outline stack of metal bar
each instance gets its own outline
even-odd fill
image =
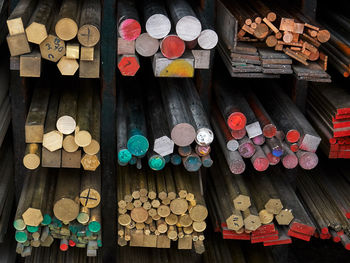
[[[204,261],[202,262],[209,263],[232,262],[239,263],[256,263],[260,262],[265,263],[271,263],[278,262],[278,260],[275,260],[271,249],[266,248],[259,246],[247,245],[243,245],[242,242],[216,239],[212,238],[213,239],[208,240],[207,248],[207,252],[204,256]]]
[[[7,132],[11,119],[10,101],[9,94],[9,76],[8,63],[8,59],[2,54],[0,57],[1,62],[0,63],[0,147],[1,145]]]
[[[350,204],[348,194],[348,190],[350,186],[349,181],[348,172],[346,166],[341,167],[346,172],[342,174],[338,170],[332,168],[328,165],[324,165],[308,173],[302,172],[298,173],[297,180],[297,189],[301,199],[313,220],[317,230],[315,236],[321,239],[331,239],[335,242],[339,242],[343,245],[345,249],[350,250],[350,225],[349,221],[350,215]],[[333,177],[329,177],[330,173]]]
[[[171,241],[178,241],[178,249],[192,249],[192,244],[194,241],[194,246],[203,246],[203,241],[205,237],[203,233],[207,226],[205,221],[208,215],[208,211],[202,194],[200,173],[190,174],[176,165],[173,169],[166,167],[162,172],[155,172],[150,169],[138,170],[132,167],[119,167],[117,174],[118,225],[118,245],[125,246],[129,243],[130,246],[145,247],[170,248]],[[197,253],[203,253],[204,251],[197,250]]]
[[[221,232],[224,239],[228,239],[249,240],[253,243],[262,243],[266,246],[285,244],[292,243],[291,236],[302,239],[307,235],[310,237],[315,233],[315,226],[289,184],[285,182],[281,175],[282,171],[275,167],[270,169],[269,173],[258,174],[255,170],[250,168],[242,175],[238,175],[232,176],[229,169],[224,164],[223,156],[217,152],[214,166],[210,170],[210,178],[209,182],[212,187],[208,189],[209,194],[207,199],[210,215],[214,224],[214,228],[217,232]]]
[[[59,3],[53,0],[21,0],[14,9],[7,19],[8,32],[7,41],[11,56],[11,70],[19,70],[21,77],[40,77],[42,69],[42,59],[56,63],[59,70],[62,75],[70,76],[75,75],[79,67],[79,78],[99,78],[100,72],[100,46],[101,6],[100,1],[88,0],[81,1],[75,0],[65,0]]]
[[[27,117],[25,127],[25,139],[27,144],[23,160],[25,168],[33,170],[40,166],[54,168],[80,168],[81,166],[86,170],[94,171],[100,164],[99,158],[100,144],[100,103],[98,91],[92,86],[93,82],[85,80],[81,80],[77,83],[59,81],[51,90],[45,79],[41,79],[37,84],[33,94],[30,108]],[[75,88],[76,83],[79,87]]]
[[[8,33],[6,27],[6,20],[8,15],[9,3],[8,1],[1,1],[0,4],[0,43],[1,43],[5,40],[6,36]]]
[[[214,135],[212,131],[203,106],[192,79],[184,79],[168,78],[155,82],[153,77],[147,79],[149,86],[146,93],[142,88],[141,81],[147,81],[135,77],[124,81],[123,85],[119,91],[117,106],[117,144],[118,160],[119,164],[124,166],[129,164],[136,165],[140,170],[142,166],[141,158],[146,157],[148,165],[154,170],[162,170],[165,166],[167,162],[177,165],[183,164],[186,170],[193,172],[198,171],[201,166],[209,167],[213,164],[209,153],[211,149],[210,145],[214,139]]]
[[[243,92],[238,89],[239,84],[228,87],[222,74],[219,81],[217,79],[214,86],[216,97],[211,116],[212,125],[228,166],[233,174],[241,174],[247,168],[243,158],[250,160],[254,168],[258,171],[265,171],[270,166],[276,165],[281,161],[284,167],[288,169],[293,169],[299,165],[304,169],[311,170],[318,164],[318,157],[315,153],[320,143],[321,139],[317,133],[292,101],[281,89],[275,82],[259,83],[259,85],[271,86],[265,90],[257,89],[255,94],[248,86]]]
[[[90,258],[92,257],[87,257],[83,250],[74,248],[70,249],[67,253],[65,253],[59,250],[59,245],[55,242],[50,248],[42,247],[36,249],[32,252],[31,256],[26,257],[24,262],[27,263],[51,262],[53,263],[66,262],[71,261],[75,263],[101,263],[103,258],[99,255],[96,257]]]
[[[350,38],[349,33],[350,25],[350,21],[345,10],[340,6],[334,6],[324,5],[324,3],[320,3],[320,14],[318,18],[321,24],[331,33],[331,37],[328,43],[321,46],[321,49],[328,55],[329,59],[329,63],[345,78],[349,77],[350,73]]]
[[[193,9],[190,3],[186,0],[173,0],[169,1],[153,0],[142,0],[140,8],[142,11],[138,14],[138,7],[135,0],[130,1],[126,0],[118,1],[118,59],[118,67],[121,74],[125,76],[134,76],[140,68],[138,55],[145,57],[152,57],[154,75],[158,77],[193,77],[195,69],[209,69],[210,65],[211,51],[216,45],[218,41],[218,36],[211,26],[207,23],[206,19],[198,9]],[[142,16],[144,24],[141,27],[141,21],[140,16]]]
[[[12,210],[13,208],[15,191],[14,182],[13,175],[14,177],[14,172],[13,165],[14,167],[13,158],[13,153],[11,139],[8,135],[7,137],[0,147],[0,243],[6,242],[5,237],[6,233],[8,232],[8,228]]]
[[[329,158],[350,158],[350,92],[338,82],[332,85],[320,85],[312,84],[310,87],[307,99],[307,114],[311,122],[322,138],[321,148]]]
[[[140,248],[121,248],[117,250],[118,262],[125,263],[130,262],[141,263],[151,263],[164,261],[176,263],[193,262],[216,263],[228,262],[243,263],[255,263],[259,262],[268,263],[275,263],[271,252],[272,250],[256,246],[245,245],[236,241],[219,240],[216,234],[211,234],[205,241],[205,252],[201,255],[196,254],[188,250],[179,251],[174,248],[158,250],[160,249]],[[195,247],[196,252],[197,251],[203,248]]]
[[[233,50],[228,53],[223,46],[224,45],[219,44],[219,52],[223,58],[224,62],[229,69],[229,71],[232,77],[242,77],[249,78],[253,77],[276,78],[281,74],[292,74],[293,72],[291,64],[292,64],[292,59],[284,53],[277,52],[264,48],[258,48],[254,46],[239,42]],[[230,67],[227,66],[230,62]]]
[[[98,248],[102,246],[101,231],[101,208],[100,204],[101,196],[101,174],[99,169],[95,172],[84,171],[81,175],[78,169],[60,169],[59,171],[55,169],[39,168],[26,177],[24,183],[13,224],[14,228],[16,229],[15,238],[18,243],[16,251],[24,257],[30,256],[34,247],[50,247],[55,239],[60,239],[60,250],[66,251],[71,247],[87,248],[86,254],[90,257],[96,256]]]
[[[274,78],[279,77],[279,74],[291,74],[294,72],[298,79],[322,82],[331,82],[330,77],[325,71],[327,67],[327,56],[319,51],[320,43],[326,43],[330,37],[329,31],[316,26],[314,22],[303,16],[298,10],[288,7],[282,7],[273,2],[251,1],[233,1],[222,0],[218,1],[217,18],[217,25],[219,37],[219,51],[232,77],[259,78]],[[268,51],[264,50],[259,51],[259,47],[266,47],[271,49]],[[274,63],[266,63],[265,59],[274,59]],[[299,62],[291,67],[292,59]],[[227,30],[228,25],[233,30]],[[280,51],[284,51],[281,56]]]

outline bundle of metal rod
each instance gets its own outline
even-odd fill
[[[310,86],[310,90],[307,99],[307,114],[311,122],[323,139],[321,143],[321,148],[329,158],[350,158],[349,150],[350,148],[348,139],[350,135],[350,104],[349,102],[350,96],[346,89],[342,87],[341,83],[336,83],[329,85],[314,84]]]
[[[314,129],[287,95],[275,84],[273,84],[269,92],[263,92],[256,90],[259,97],[266,110],[277,125],[277,126],[285,135],[285,139],[286,143],[290,144],[290,149],[294,151],[305,151],[313,153],[316,151],[320,143],[321,139]],[[297,148],[293,146],[297,142]]]
[[[84,251],[84,250],[72,247],[65,253],[60,252],[59,246],[58,242],[54,242],[52,246],[48,247],[40,247],[36,248],[31,251],[30,256],[27,256],[23,262],[27,263],[48,262],[56,263],[61,262],[66,262],[70,260],[77,263],[83,263],[88,262],[95,263],[102,262],[102,258],[100,254],[95,257],[88,257]]]
[[[171,168],[167,167],[163,170],[156,173],[149,169],[138,170],[132,167],[123,167],[119,166],[117,172],[118,228],[118,246],[124,246],[129,245],[135,247],[145,247],[170,248],[171,241],[178,241],[178,249],[192,249],[193,241],[203,240],[204,236],[203,232],[206,228],[206,224],[205,220],[208,215],[201,188],[201,175],[197,173],[193,175],[178,167]]]
[[[134,76],[138,71],[140,67],[138,55],[145,57],[152,57],[154,75],[160,77],[193,77],[195,69],[209,69],[210,65],[211,51],[216,45],[218,41],[217,34],[207,22],[205,17],[199,12],[195,12],[186,0],[167,1],[153,0],[145,0],[141,1],[141,9],[142,15],[139,15],[135,0],[131,1],[122,0],[118,2],[118,55],[118,67],[121,74],[125,76]],[[143,17],[142,22],[139,17]]]
[[[118,247],[116,251],[117,257],[117,261],[120,262],[125,263],[129,261],[137,263],[146,262],[160,262],[162,261],[178,263],[185,262],[189,259],[198,262],[202,262],[203,255],[197,253],[201,252],[204,253],[206,248],[208,247],[203,240],[203,235],[199,235],[197,241],[194,241],[194,247],[193,251],[185,249],[178,249],[174,246],[168,249],[164,249],[136,247],[131,247],[127,246],[123,247]],[[193,238],[188,236],[187,236],[186,239]]]
[[[69,247],[74,247],[87,248],[86,255],[90,257],[96,256],[98,247],[102,247],[101,232],[101,206],[99,206],[101,198],[101,174],[99,169],[95,172],[89,172],[85,171],[81,176],[78,170],[72,169],[48,170],[47,168],[40,168],[26,177],[24,183],[20,199],[18,205],[13,225],[16,230],[15,237],[16,241],[18,242],[16,252],[24,257],[30,256],[33,247],[50,247],[55,239],[60,239],[60,251],[67,251]]]
[[[314,224],[307,211],[297,196],[294,190],[281,174],[281,170],[277,168],[273,168],[270,176],[271,180],[279,194],[284,207],[279,214],[275,216],[276,220],[280,225],[284,225],[288,226],[288,235],[302,240],[309,241],[314,234],[315,234],[316,228]]]
[[[226,166],[225,166],[221,155],[216,153],[215,165],[210,169],[211,185],[215,187],[209,189],[209,199],[212,200],[214,206],[217,211],[219,220],[219,228],[234,232],[239,234],[244,232],[257,234],[261,229],[262,224],[266,225],[271,223],[273,216],[271,213],[269,223],[265,220],[268,212],[263,208],[264,211],[258,210],[259,201],[250,198],[252,191],[248,190],[247,183],[241,175],[232,176]],[[266,198],[267,205],[270,209],[272,201]],[[262,189],[264,191],[268,192],[268,189]],[[250,239],[250,234],[248,234],[248,238]],[[259,216],[264,214],[265,217]],[[269,184],[269,185],[271,189],[271,184]]]
[[[80,168],[81,166],[86,170],[94,171],[100,164],[99,158],[100,142],[100,104],[99,95],[96,89],[92,86],[94,82],[82,80],[78,82],[79,88],[76,89],[69,85],[59,91],[57,85],[50,91],[44,80],[39,82],[33,93],[32,99],[25,126],[25,138],[27,145],[23,161],[24,166],[28,169],[35,170],[38,166],[56,168],[62,167],[67,168]],[[59,83],[64,86],[67,83]]]
[[[257,171],[265,171],[269,166],[278,164],[280,160],[283,166],[288,169],[294,169],[298,164],[304,169],[312,169],[318,164],[318,158],[314,151],[316,151],[321,139],[290,99],[277,88],[273,88],[270,93],[263,94],[257,93],[262,100],[260,101],[257,96],[249,88],[244,92],[224,86],[220,81],[216,81],[214,85],[216,100],[212,107],[211,120],[218,142],[232,173],[237,174],[243,173],[245,169],[245,165],[242,157],[246,159],[250,159],[253,166]],[[280,106],[276,105],[282,102]]]
[[[12,208],[14,200],[14,179],[13,173],[14,175],[13,164],[13,153],[11,141],[9,137],[6,138],[0,149],[0,177],[1,175],[0,182],[0,243],[3,243],[5,240],[5,236],[7,232],[11,215]]]
[[[209,236],[206,240],[206,252],[204,256],[203,262],[207,263],[214,262],[212,263],[227,262],[232,262],[243,263],[247,262],[252,263],[263,262],[267,262],[271,263],[276,262],[271,252],[272,250],[258,246],[244,245],[244,243],[242,242],[218,239],[218,235]],[[278,244],[287,244],[292,242],[289,238],[289,242],[283,241]],[[268,242],[264,242],[264,246],[266,246]]]
[[[236,1],[220,0],[218,5],[217,26],[218,33],[220,38],[219,51],[232,77],[261,78],[272,78],[279,77],[279,74],[291,74],[294,72],[298,79],[314,81],[330,82],[330,77],[325,71],[327,68],[327,56],[319,51],[321,44],[326,43],[330,37],[330,33],[327,29],[322,29],[312,21],[311,21],[292,8],[282,7],[278,3],[257,1]],[[227,20],[232,27],[232,32],[227,33]],[[293,60],[299,61],[302,65],[291,65]]]
[[[1,146],[3,142],[10,124],[11,118],[10,104],[9,91],[9,72],[7,68],[8,66],[8,61],[5,57],[1,56],[0,57],[0,88],[1,86],[0,93],[0,146]]]
[[[319,21],[331,34],[329,42],[321,46],[322,51],[326,53],[328,56],[329,63],[340,73],[345,77],[349,77],[350,73],[350,40],[348,32],[349,32],[350,22],[348,18],[341,9],[337,10],[334,10],[329,6],[326,13],[322,12],[320,15]]]
[[[125,81],[123,86],[119,92],[117,110],[117,143],[118,162],[121,166],[137,164],[138,169],[142,167],[141,159],[146,156],[148,165],[153,170],[163,170],[167,162],[178,165],[182,163],[186,170],[191,172],[195,172],[199,170],[201,166],[208,167],[212,166],[212,160],[210,156],[211,144],[214,138],[214,135],[197,91],[192,80],[186,79],[169,79],[160,81],[159,84],[152,78],[147,79],[151,88],[146,92],[147,96],[143,96],[143,92],[140,85],[140,78],[136,77]],[[174,148],[175,145],[179,147]]]
[[[310,214],[313,218],[319,235],[321,239],[328,239],[332,238],[335,242],[340,241],[347,250],[350,250],[350,244],[349,239],[350,231],[350,224],[348,220],[349,214],[349,206],[348,199],[343,192],[344,186],[349,187],[348,182],[344,180],[344,178],[335,171],[324,165],[324,167],[320,167],[314,171],[307,174],[300,172],[297,178],[297,188],[303,201],[306,205]],[[330,171],[334,176],[331,181],[328,177]],[[338,186],[345,183],[345,185],[338,188]]]
[[[251,240],[252,243],[265,242],[274,240],[275,241],[279,240],[279,236],[274,224],[272,223],[262,225],[262,224],[254,199],[251,200],[251,204],[246,204],[243,212],[235,208],[235,207],[240,205],[240,201],[233,204],[231,197],[235,194],[234,190],[229,190],[229,188],[234,189],[235,187],[225,184],[218,179],[221,177],[215,174],[210,181],[214,187],[209,189],[208,202],[211,217],[214,222],[216,231],[221,232],[224,239]],[[228,173],[227,178],[233,178]],[[242,188],[242,183],[238,186]],[[249,194],[248,190],[244,190]],[[239,176],[235,176],[234,179]],[[243,210],[243,207],[239,208]]]
[[[309,241],[314,234],[316,229],[313,219],[309,216],[307,207],[303,205],[290,185],[280,176],[285,172],[277,168],[272,168],[270,173],[259,174],[249,167],[245,174],[232,176],[228,168],[225,166],[223,156],[220,152],[215,151],[214,166],[210,169],[209,184],[214,186],[208,189],[208,205],[214,226],[215,231],[222,233],[224,239],[251,240],[252,243],[264,242],[264,246],[267,246],[291,243],[291,237]],[[348,209],[345,201],[338,202]],[[338,194],[336,200],[341,200],[341,194]],[[346,189],[347,182],[343,188]],[[344,216],[350,214],[346,214],[344,209]],[[272,221],[275,220],[276,227]]]
[[[7,37],[7,41],[11,56],[19,56],[19,62],[13,70],[20,70],[20,77],[40,77],[41,73],[41,69],[42,59],[57,62],[58,69],[62,75],[71,76],[75,75],[79,68],[79,78],[99,78],[100,56],[100,45],[99,47],[101,20],[101,6],[100,1],[89,0],[85,0],[81,2],[77,0],[64,0],[59,6],[55,0],[21,0],[7,19],[7,25],[9,33]]]
[[[0,34],[0,43],[2,43],[5,39],[8,33],[7,26],[6,27],[6,22],[8,17],[8,13],[9,3],[5,1],[1,4],[0,11],[0,27],[1,25]]]

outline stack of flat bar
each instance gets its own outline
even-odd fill
[[[124,80],[124,84],[119,91],[117,106],[117,142],[118,162],[120,166],[132,165],[136,165],[139,170],[142,166],[141,159],[145,157],[150,168],[157,171],[164,169],[167,163],[171,163],[174,165],[183,165],[187,171],[194,172],[198,171],[202,167],[209,167],[213,164],[210,156],[211,144],[214,138],[214,135],[205,111],[198,93],[192,80],[171,78],[163,79],[156,83],[154,76],[149,77],[143,80],[137,77]],[[141,84],[142,81],[146,81],[151,84],[146,93]]]
[[[276,71],[272,70],[265,71],[269,73],[265,73],[262,65],[263,61],[261,58],[257,48],[251,45],[244,43],[238,43],[235,47],[230,50],[226,48],[222,42],[219,41],[218,50],[231,76],[231,77],[250,78],[278,78],[280,74]],[[278,52],[270,51],[273,53],[279,54]],[[285,74],[291,74],[290,72]]]
[[[310,87],[307,99],[307,114],[311,122],[315,128],[322,137],[321,147],[325,153],[330,158],[350,158],[350,94],[346,88],[339,83],[332,84],[334,85],[318,84],[314,84]]]
[[[120,0],[118,4],[118,67],[121,74],[125,76],[134,76],[138,71],[140,67],[138,55],[152,58],[153,70],[155,76],[160,77],[193,77],[195,69],[209,69],[212,52],[218,41],[218,37],[212,26],[208,25],[207,20],[201,13],[199,9],[193,8],[187,0],[174,0],[170,1],[150,0],[142,1],[138,7],[139,1]],[[141,10],[141,15],[137,10]],[[143,21],[139,18],[143,16]]]
[[[330,83],[331,81],[331,76],[327,73],[324,70],[318,63],[314,62],[310,62],[308,66],[306,66],[302,64],[294,65],[292,66],[294,73],[299,80],[303,80],[315,82],[323,82]]]
[[[119,167],[117,174],[118,227],[118,246],[124,246],[129,245],[135,247],[145,247],[170,248],[172,241],[177,241],[178,249],[192,249],[193,240],[195,248],[198,241],[202,242],[205,238],[203,233],[206,228],[206,220],[208,213],[204,199],[202,195],[201,176],[199,173],[191,174],[187,172],[179,167],[172,169],[168,167],[159,172],[155,172],[149,169],[138,170],[132,167]],[[204,251],[196,253],[203,253]]]
[[[100,144],[100,103],[98,91],[93,87],[93,81],[80,80],[79,83],[69,84],[60,81],[51,91],[44,79],[41,79],[34,91],[25,126],[25,140],[27,144],[23,160],[25,168],[33,170],[40,166],[45,167],[57,168],[61,167],[66,168],[80,168],[81,166],[86,170],[94,171],[100,164],[99,158]],[[73,85],[78,84],[78,88]]]
[[[258,51],[259,51],[260,59],[262,63],[262,72],[266,74],[292,74],[293,72],[292,67],[291,69],[292,60],[290,57],[283,53],[278,52],[274,52],[273,50],[266,48],[259,48]]]
[[[57,63],[58,69],[62,75],[69,76],[75,75],[78,70],[80,78],[99,78],[100,74],[100,48],[101,6],[100,1],[88,0],[81,1],[75,0],[64,0],[59,4],[53,0],[20,0],[15,8],[7,19],[8,32],[7,41],[12,60],[17,61],[16,66],[10,69],[19,71],[21,77],[40,77],[42,70],[42,59]]]
[[[101,200],[101,173],[99,168],[96,172],[90,172],[84,171],[81,175],[78,169],[70,169],[50,170],[46,168],[40,168],[26,177],[24,183],[13,224],[16,231],[15,236],[17,243],[16,252],[23,257],[27,257],[31,255],[33,248],[42,247],[50,247],[55,239],[60,239],[60,251],[66,251],[71,247],[87,248],[86,253],[87,257],[96,257],[98,248],[102,246],[101,233],[101,206],[99,205]]]

